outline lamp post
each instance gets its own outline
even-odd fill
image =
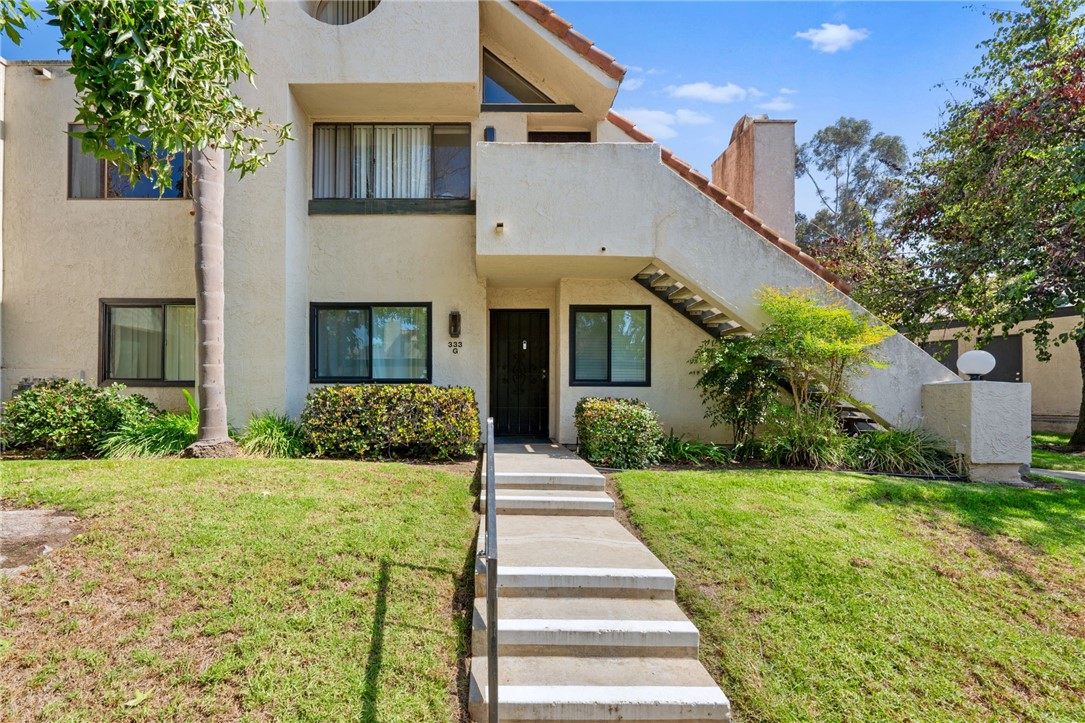
[[[973,350],[965,353],[960,356],[957,362],[957,368],[960,373],[968,375],[970,381],[980,381],[995,368],[996,360],[994,356],[988,352],[980,350]]]

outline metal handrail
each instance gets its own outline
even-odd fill
[[[498,723],[498,642],[497,575],[498,555],[497,548],[495,474],[494,457],[494,421],[492,417],[486,421],[486,492],[487,496],[486,511],[485,563],[486,567],[488,692],[487,698],[488,720],[492,723]]]

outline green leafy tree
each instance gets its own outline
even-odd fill
[[[0,0],[0,32],[4,33],[16,45],[21,45],[22,33],[26,31],[26,21],[40,18],[40,13],[34,8],[28,0]]]
[[[268,163],[268,145],[277,146],[289,139],[289,127],[268,123],[259,110],[247,107],[231,88],[240,79],[252,80],[254,73],[234,31],[231,13],[265,12],[262,0],[202,0],[137,2],[48,0],[47,12],[62,33],[61,46],[71,53],[71,70],[78,96],[76,120],[86,128],[77,134],[84,150],[111,163],[132,181],[145,174],[164,192],[171,181],[170,159],[179,153],[191,153],[195,225],[200,427],[194,455],[229,454],[233,448],[228,436],[224,368],[223,188],[226,170],[238,170],[242,177]],[[0,26],[15,41],[27,18],[36,15],[25,0],[0,0]]]
[[[689,362],[697,367],[692,373],[698,376],[696,384],[706,408],[706,415],[713,427],[724,423],[731,426],[734,443],[739,444],[749,440],[758,425],[765,421],[772,404],[780,392],[780,380],[776,364],[768,354],[761,337],[749,336],[729,336],[714,340],[704,341]]]
[[[1085,0],[1024,0],[1022,9],[988,12],[997,27],[979,64],[966,76],[971,97],[947,103],[943,125],[928,134],[929,145],[921,152],[900,217],[901,237],[910,255],[923,267],[924,279],[909,289],[903,303],[912,310],[913,326],[933,317],[962,319],[981,342],[1021,324],[1032,335],[1039,359],[1048,359],[1051,344],[1074,343],[1078,351],[1085,388],[1085,329],[1080,322],[1070,331],[1053,337],[1050,317],[1065,306],[1085,313]],[[1085,396],[1071,446],[1085,450]]]

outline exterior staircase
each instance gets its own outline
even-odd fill
[[[496,448],[495,464],[498,553],[498,594],[499,718],[503,721],[587,721],[592,720],[727,721],[731,718],[728,699],[698,660],[699,633],[674,602],[675,578],[665,566],[613,517],[614,503],[604,490],[604,478],[579,457],[555,445],[501,445]],[[476,565],[476,600],[473,621],[469,708],[474,721],[487,721],[487,637],[485,564]],[[484,509],[491,502],[484,494],[479,501]]]

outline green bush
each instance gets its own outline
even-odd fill
[[[185,415],[168,412],[142,418],[133,419],[123,424],[114,432],[106,437],[101,446],[102,454],[108,458],[128,458],[161,457],[179,454],[198,439],[199,411],[190,393],[186,390],[182,390],[190,411]]]
[[[252,416],[245,432],[240,441],[241,448],[247,453],[275,458],[296,458],[304,456],[308,450],[308,443],[301,425],[284,415],[267,412],[262,414]]]
[[[896,429],[865,432],[855,438],[849,457],[849,464],[856,469],[873,472],[922,475],[927,476],[955,476],[961,473],[957,460],[950,451],[945,441],[935,435],[920,429]]]
[[[444,460],[472,456],[475,452],[480,433],[477,405],[473,390],[468,387],[440,387],[428,385],[394,385],[330,386],[318,389],[309,394],[301,419],[302,427],[316,455],[330,457],[401,458]]]
[[[157,409],[144,395],[122,395],[123,385],[115,385],[105,388],[93,387],[81,381],[64,379],[51,379],[34,385],[21,391],[3,406],[3,413],[0,417],[0,434],[6,447],[20,449],[41,451],[51,457],[84,457],[96,455],[103,440],[124,424],[150,417]]]
[[[826,412],[799,417],[789,409],[779,409],[770,420],[761,439],[763,459],[773,465],[814,468],[836,468],[848,461],[852,440],[840,428],[835,416]]]
[[[591,462],[602,466],[625,469],[647,467],[659,461],[663,451],[663,434],[655,413],[642,401],[633,399],[584,397],[578,401],[575,411],[575,419],[581,454]]]
[[[673,429],[662,443],[661,461],[674,464],[691,464],[699,466],[707,463],[718,464],[726,464],[734,460],[734,455],[730,448],[710,443],[686,439],[685,435],[675,435]]]
[[[689,362],[697,367],[692,373],[699,377],[696,383],[706,410],[705,417],[709,419],[712,426],[727,424],[731,426],[734,443],[740,444],[750,439],[756,428],[764,422],[774,400],[780,395],[782,378],[779,372],[779,364],[771,358],[769,349],[761,337],[734,335],[706,341],[699,347]]]

